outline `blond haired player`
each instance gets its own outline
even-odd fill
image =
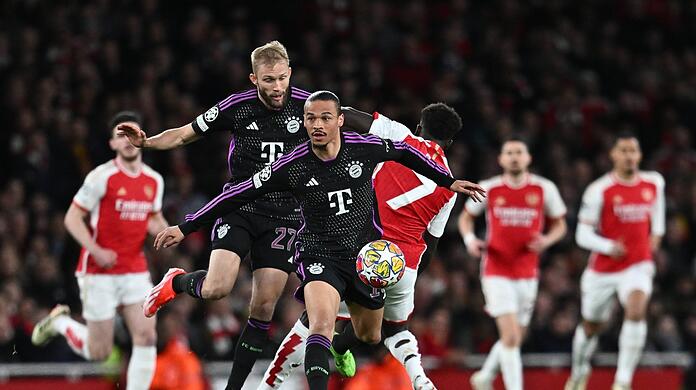
[[[537,293],[539,254],[560,240],[565,234],[567,229],[565,219],[566,208],[557,188],[552,182],[527,170],[532,160],[526,143],[520,138],[510,138],[503,143],[498,160],[503,170],[503,174],[481,182],[489,197],[481,203],[467,202],[459,220],[459,227],[469,254],[475,257],[482,257],[481,281],[487,312],[495,319],[500,337],[491,350],[481,370],[472,375],[471,384],[477,390],[490,389],[498,368],[502,371],[505,388],[509,390],[523,389],[522,367],[520,348],[531,318]],[[486,243],[474,235],[474,218],[486,211],[487,231]],[[546,219],[550,220],[547,232],[543,233]]]
[[[591,251],[588,265],[581,279],[581,307],[583,322],[576,329],[573,341],[572,374],[565,386],[566,390],[584,390],[590,373],[590,359],[597,346],[598,334],[602,325],[609,319],[616,295],[624,310],[624,318],[619,338],[619,352],[613,390],[630,389],[633,373],[640,359],[647,335],[646,312],[655,271],[652,254],[658,248],[665,229],[664,178],[656,171],[640,171],[639,166],[642,156],[638,139],[632,133],[621,133],[617,137],[610,153],[614,169],[589,185],[583,196],[576,232],[576,240],[579,246]]]

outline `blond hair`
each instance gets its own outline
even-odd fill
[[[271,41],[253,50],[251,54],[251,59],[252,69],[254,73],[258,65],[262,64],[267,64],[272,65],[278,62],[284,61],[289,64],[289,57],[286,48],[278,41]]]

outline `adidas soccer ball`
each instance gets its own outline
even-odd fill
[[[395,244],[386,240],[376,240],[365,245],[359,252],[356,263],[356,269],[359,276],[362,281],[369,286],[377,288],[384,288],[392,285],[398,282],[403,275],[406,267],[404,255],[400,248]]]

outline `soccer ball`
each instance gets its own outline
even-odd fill
[[[356,269],[360,279],[369,286],[377,288],[384,288],[392,285],[398,282],[403,275],[406,267],[404,255],[400,248],[395,244],[386,240],[376,240],[365,245],[359,252],[356,263]]]

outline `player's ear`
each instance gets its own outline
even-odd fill
[[[338,117],[338,127],[342,127],[344,123],[344,118],[345,118],[343,113],[340,113]]]
[[[253,85],[258,86],[258,80],[256,75],[253,72],[249,74],[249,78]]]
[[[288,67],[288,76],[286,77],[290,78],[292,73],[292,68],[290,67]]]

